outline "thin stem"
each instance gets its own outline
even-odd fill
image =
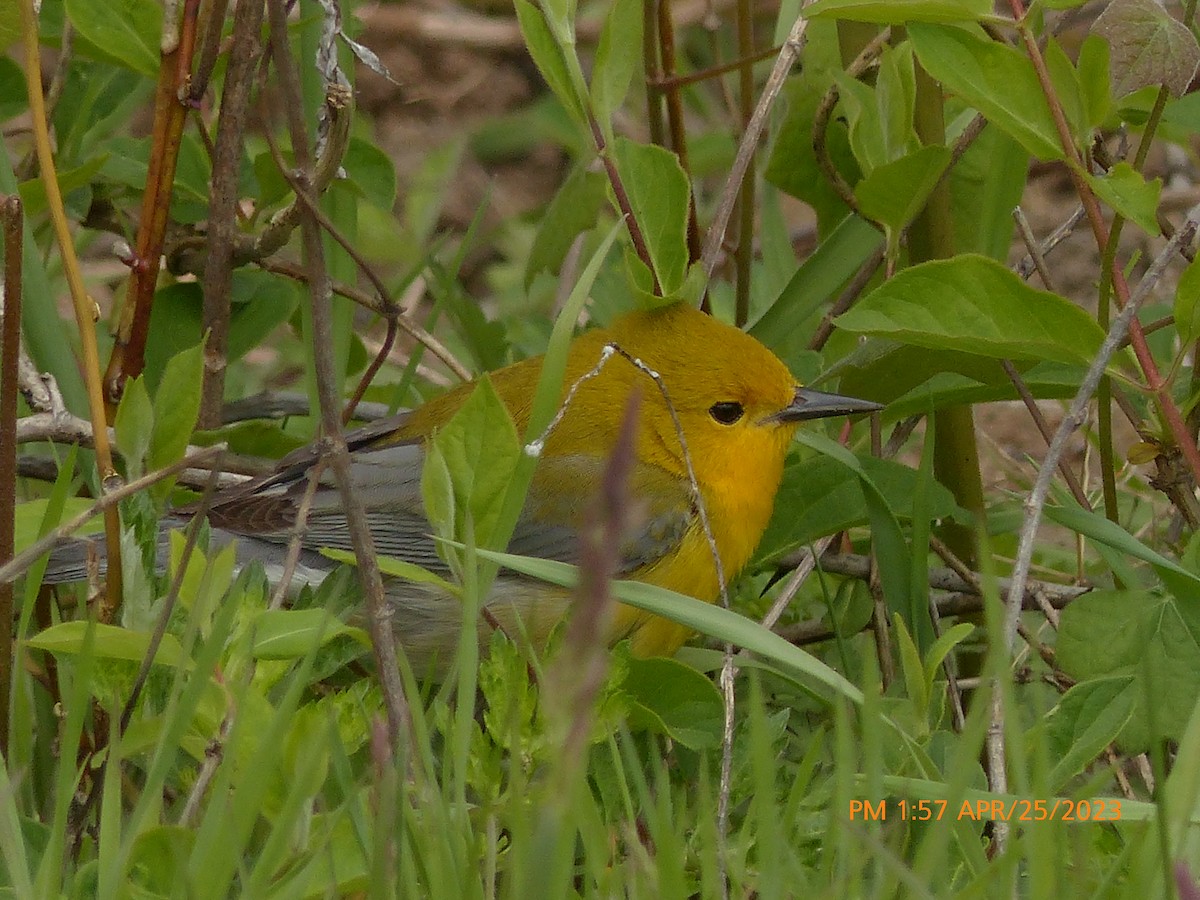
[[[408,705],[400,678],[399,663],[380,571],[376,562],[374,540],[366,521],[364,507],[352,481],[348,448],[341,430],[340,407],[334,363],[329,279],[326,272],[320,230],[309,204],[302,204],[300,218],[303,257],[309,269],[313,347],[323,435],[322,444],[340,494],[367,607],[367,617],[386,709],[390,747],[407,750],[410,761],[415,758],[407,744],[412,735]],[[301,106],[299,80],[288,44],[287,15],[283,0],[269,0],[271,52],[282,89],[296,167],[303,190],[308,188],[313,177],[312,156]]]
[[[20,328],[22,296],[23,213],[20,196],[6,197],[1,205],[4,246],[4,289],[0,344],[0,565],[11,560],[15,549],[16,461],[16,425],[19,392]],[[0,584],[0,752],[7,761],[9,746],[13,661],[14,592],[12,583]]]
[[[32,0],[21,0],[18,4],[20,12],[26,83],[37,157],[49,212],[59,248],[64,275],[69,287],[81,344],[82,364],[95,440],[95,451],[102,495],[119,486],[120,480],[114,465],[111,446],[106,428],[107,424],[94,322],[96,305],[87,294],[65,212],[48,130],[49,125],[42,89],[38,35]],[[115,505],[107,505],[104,514],[107,559],[116,563],[107,567],[105,593],[100,606],[100,621],[110,622],[121,603],[122,591],[119,512]]]

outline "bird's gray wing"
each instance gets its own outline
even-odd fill
[[[443,573],[447,568],[438,555],[421,498],[421,474],[425,456],[422,445],[417,441],[373,449],[362,443],[351,455],[351,472],[378,552]],[[587,455],[541,458],[523,510],[507,549],[511,553],[571,563],[578,562],[578,530],[584,521],[591,487],[598,484],[605,459]],[[619,574],[628,574],[657,560],[675,548],[695,519],[691,491],[658,467],[635,464],[630,485],[635,527],[619,546]],[[254,490],[236,489],[234,496],[216,498],[209,513],[213,525],[226,531],[284,545],[291,537],[308,485],[308,458],[285,458],[277,472],[264,478]],[[352,549],[340,496],[328,468],[318,478],[301,539],[304,549]]]

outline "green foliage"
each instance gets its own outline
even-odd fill
[[[743,68],[762,88],[768,61],[708,74],[740,56],[732,12],[703,27],[677,23],[674,70],[660,51],[666,37],[633,0],[577,8],[573,0],[518,1],[511,13],[545,89],[518,107],[458,129],[402,171],[358,110],[319,204],[358,258],[326,238],[327,271],[339,291],[332,332],[335,386],[347,395],[382,341],[379,304],[396,300],[439,344],[403,334],[365,394],[393,409],[429,398],[459,378],[547,352],[523,435],[485,377],[426,449],[423,507],[450,571],[381,557],[383,576],[431,586],[466,625],[443,682],[416,682],[402,661],[407,705],[403,739],[392,747],[351,552],[322,551],[341,566],[318,586],[293,586],[278,609],[264,563],[248,565],[213,523],[184,567],[184,534],[158,530],[172,480],[123,502],[121,626],[95,620],[85,591],[63,588],[54,608],[38,598],[44,557],[17,592],[19,637],[0,797],[0,890],[18,896],[1041,896],[1172,897],[1194,887],[1200,782],[1200,539],[1169,410],[1194,411],[1200,268],[1181,266],[1170,307],[1152,298],[1139,319],[1159,329],[1107,367],[1140,440],[1124,469],[1108,423],[1086,424],[1088,512],[1055,484],[1033,556],[1036,600],[1060,600],[1065,582],[1094,588],[1062,609],[1057,629],[1028,605],[1011,655],[1002,603],[1042,446],[1002,434],[977,520],[939,433],[964,404],[1073,398],[1117,311],[1094,287],[1112,280],[1095,266],[1069,283],[1032,284],[1014,271],[1012,207],[1078,182],[1155,253],[1162,219],[1180,228],[1173,172],[1115,158],[1115,129],[1191,152],[1200,126],[1194,24],[1152,0],[1113,0],[1082,35],[1057,28],[1077,0],[1032,3],[1018,25],[987,0],[821,0],[806,7],[806,44],[762,136],[751,228],[734,219],[717,260],[693,259],[689,226],[709,227],[750,111],[736,89]],[[567,348],[578,324],[686,297],[732,319],[736,249],[752,332],[806,383],[888,403],[873,443],[865,423],[805,423],[753,561],[731,582],[728,610],[639,580],[610,584],[611,603],[677,621],[700,636],[674,659],[642,658],[618,640],[591,670],[561,625],[540,649],[481,614],[497,577],[569,598],[581,573],[560,562],[507,555],[547,425],[558,410]],[[280,458],[316,433],[313,409],[195,430],[207,378],[224,371],[227,400],[286,385],[317,396],[307,247],[289,230],[277,250],[256,258],[252,242],[290,218],[295,189],[261,133],[238,135],[235,272],[218,328],[212,327],[210,193],[229,60],[221,55],[204,98],[188,115],[163,210],[169,219],[142,362],[110,414],[122,475],[135,479],[180,461],[190,445],[226,440],[236,452]],[[72,35],[50,121],[64,211],[102,314],[101,365],[123,318],[130,274],[111,263],[115,237],[136,246],[142,198],[166,151],[147,124],[160,62],[163,5],[145,0],[45,0],[38,28],[48,54]],[[27,80],[15,56],[0,60],[0,119],[9,122],[0,188],[25,202],[25,340],[38,367],[55,374],[71,413],[86,415],[77,342],[56,311],[67,284],[49,225],[49,193],[29,152]],[[61,468],[52,487],[18,477],[17,549],[89,507],[100,486],[88,454],[37,449]],[[327,93],[314,68],[324,6],[305,1],[291,25],[307,114]],[[504,172],[534,155],[562,176],[540,202],[509,194]],[[870,575],[827,564],[805,580],[775,569],[826,537]],[[481,171],[497,183],[458,232],[447,230]],[[1004,732],[1007,788],[999,793],[988,779],[994,727]],[[860,74],[845,69],[883,24],[894,29]],[[788,0],[771,29],[781,45],[801,9]],[[287,168],[298,158],[276,122],[263,118]],[[719,674],[728,643],[737,674],[727,708]],[[789,600],[774,631],[759,623],[785,591]],[[1145,267],[1122,248],[1116,263],[1132,282]],[[0,13],[6,45],[19,33],[12,4]],[[283,95],[272,62],[259,104]],[[374,313],[356,313],[343,296],[367,292]],[[432,42],[420,50],[431,77],[442,70]],[[769,42],[758,15],[754,48]],[[1085,269],[1101,246],[1075,255]],[[1154,480],[1134,464],[1154,458]]]

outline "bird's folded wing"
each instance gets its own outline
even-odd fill
[[[351,474],[379,553],[445,573],[421,499],[421,474],[425,456],[420,443],[412,442],[375,449],[358,448],[352,455]],[[573,563],[578,562],[578,530],[605,461],[601,457],[579,456],[541,458],[521,516],[509,544],[510,553]],[[673,550],[694,520],[691,492],[666,473],[652,466],[636,465],[631,481],[636,527],[621,543],[619,573],[625,575],[655,561]],[[218,496],[209,514],[213,525],[226,531],[285,545],[290,540],[309,482],[306,460],[288,460],[251,490],[240,489],[226,498]],[[301,537],[305,549],[352,549],[341,500],[331,473],[327,468],[317,481]]]

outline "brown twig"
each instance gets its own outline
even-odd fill
[[[159,75],[156,91],[152,139],[141,209],[141,216],[126,297],[104,378],[105,398],[114,413],[127,379],[138,376],[143,371],[145,346],[149,330],[150,313],[159,272],[183,130],[188,110],[181,98],[189,80],[200,0],[185,0],[181,24],[171,21],[170,9],[164,18]]]
[[[234,261],[234,250],[239,231],[237,226],[238,182],[251,88],[261,52],[260,35],[263,11],[261,2],[237,3],[233,21],[232,40],[222,94],[220,117],[218,121],[211,181],[208,252],[203,271],[203,298],[202,328],[207,335],[204,359],[204,373],[198,427],[211,429],[218,425],[224,394]]]
[[[387,714],[390,746],[407,751],[412,734],[407,702],[399,675],[399,662],[381,575],[376,561],[373,537],[367,524],[364,509],[352,482],[348,449],[341,431],[340,408],[334,364],[330,301],[331,295],[319,226],[308,205],[299,207],[303,255],[309,270],[309,286],[311,294],[313,350],[323,431],[322,448],[341,496],[367,608],[367,618]],[[283,0],[268,0],[271,52],[280,82],[301,191],[307,189],[313,176],[312,156],[302,111],[299,79],[288,43],[286,11]]]
[[[781,49],[748,124],[744,130],[730,174],[726,181],[715,216],[706,234],[701,255],[701,261],[706,279],[710,279],[716,267],[727,228],[740,188],[755,152],[769,113],[802,47],[808,20],[802,15],[798,15]]]
[[[96,516],[116,506],[119,502],[140,492],[164,479],[172,477],[189,468],[208,464],[225,451],[225,444],[204,448],[184,457],[171,465],[106,492],[89,509],[57,527],[21,552],[0,568],[0,584],[12,582],[19,577],[42,555],[81,528]],[[109,556],[107,568],[112,568],[113,559]]]
[[[402,330],[419,343],[423,345],[449,368],[452,373],[463,381],[469,381],[474,377],[471,371],[443,344],[434,336],[418,324],[407,314],[399,313],[396,320]],[[353,286],[340,282],[332,282],[331,287],[333,292],[350,300],[383,317],[388,315],[387,309],[365,292]],[[264,259],[256,263],[260,268],[289,277],[307,284],[308,275],[303,268],[292,263],[280,260]]]
[[[12,560],[15,549],[16,466],[16,422],[19,390],[20,332],[22,293],[23,212],[20,196],[5,197],[0,207],[4,244],[4,294],[0,311],[3,332],[0,338],[0,566]],[[0,755],[8,759],[14,650],[13,641],[14,597],[13,584],[0,583]]]
[[[671,150],[675,153],[684,172],[691,178],[686,129],[683,115],[682,86],[673,82],[677,66],[674,23],[671,16],[672,0],[657,0],[658,15],[657,28],[661,78],[669,84],[656,86],[658,93],[666,99],[667,124],[671,139]],[[687,242],[690,262],[700,257],[699,230],[696,214],[694,197],[689,191],[689,207],[687,229]]]

